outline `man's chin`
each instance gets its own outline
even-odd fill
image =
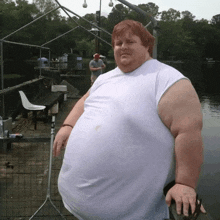
[[[122,65],[129,65],[131,63],[131,59],[127,58],[121,58],[121,60],[120,61]]]
[[[119,69],[125,73],[133,71],[134,68],[132,68],[133,64],[132,66],[131,62],[120,62],[120,64],[118,64]]]

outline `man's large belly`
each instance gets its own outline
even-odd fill
[[[117,176],[120,175],[126,176],[126,173],[129,177],[133,173],[138,172],[149,163],[146,159],[146,154],[152,154],[152,152],[145,142],[143,146],[144,139],[146,139],[146,133],[144,136],[143,131],[138,131],[138,127],[133,127],[136,125],[124,117],[116,114],[105,117],[100,117],[83,116],[78,122],[70,136],[66,150],[64,163],[70,162],[73,170],[84,175],[85,178],[91,178],[109,175]],[[149,143],[151,141],[149,136]]]
[[[70,208],[72,212],[81,214],[90,213],[89,215],[102,216],[101,220],[111,213],[113,219],[120,215],[126,215],[129,209],[138,208],[134,206],[144,203],[148,204],[147,200],[149,200],[149,204],[154,204],[153,200],[157,197],[157,191],[161,189],[168,172],[164,172],[164,167],[158,164],[163,154],[163,150],[153,147],[154,135],[145,133],[143,128],[138,127],[135,121],[125,115],[120,115],[116,113],[103,117],[100,116],[96,117],[90,113],[82,115],[72,132],[68,142],[62,167],[59,178],[59,191]],[[151,205],[147,205],[149,207],[142,210],[152,209]],[[85,214],[83,219],[87,219]]]

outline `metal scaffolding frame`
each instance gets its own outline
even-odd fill
[[[88,30],[71,17],[69,13],[71,13],[89,23],[100,31],[102,31],[111,36],[111,34],[102,28],[95,24],[80,16],[74,12],[67,8],[61,5],[58,0],[54,0],[58,5],[58,7],[44,14],[25,25],[1,39],[0,38],[1,52],[1,90],[4,90],[4,66],[3,47],[3,43],[6,43],[20,45],[24,46],[35,47],[40,49],[40,59],[41,57],[41,49],[45,49],[49,50],[49,63],[50,61],[50,57],[51,53],[49,47],[43,47],[46,45],[60,38],[69,33],[77,28],[81,28],[86,31],[90,34],[102,41],[108,45],[111,46],[111,44],[103,39],[99,36],[93,33],[89,30]],[[16,42],[5,40],[9,37],[30,25],[49,14],[54,11],[58,10],[59,8],[63,10],[66,15],[74,22],[78,25],[74,28],[45,43],[41,45],[34,45]],[[157,59],[157,22],[153,16],[151,14],[144,11],[135,5],[132,4],[124,0],[118,0],[118,1],[132,9],[145,18],[150,16],[150,22],[147,26],[150,24],[153,26],[153,34],[156,40],[154,49],[153,53],[153,57]],[[5,116],[4,93],[2,96],[2,105],[3,103],[2,109],[3,119]],[[40,69],[40,78],[41,76],[41,67]]]
[[[82,28],[91,34],[97,37],[97,36],[82,26],[77,23],[73,18],[70,19],[74,21],[74,22],[78,24],[78,26],[70,30],[47,42],[41,45],[36,45],[23,43],[19,42],[15,42],[7,40],[7,38],[24,29],[35,22],[60,8],[66,13],[65,9],[68,10],[62,6],[61,6],[59,2],[55,0],[59,6],[57,8],[53,9],[46,13],[35,19],[29,23],[25,25],[11,33],[1,39],[0,38],[1,52],[1,89],[3,92],[4,88],[4,57],[3,53],[4,49],[4,43],[13,44],[17,45],[33,47],[41,49],[40,50],[40,59],[41,57],[41,50],[44,49],[49,50],[49,63],[50,61],[50,57],[51,55],[50,48],[44,46],[46,45],[64,36],[64,35],[68,34],[77,28],[80,27]],[[4,93],[2,96],[2,117],[5,118],[5,104]],[[110,46],[112,45],[110,44],[103,39],[102,38],[98,38],[108,44]],[[40,78],[41,76],[41,67],[40,69]],[[92,23],[88,21],[91,25]],[[72,12],[73,14],[75,13],[73,12]],[[102,29],[103,31],[105,30],[103,29]]]

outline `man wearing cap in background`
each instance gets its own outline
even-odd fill
[[[91,73],[91,85],[92,85],[99,75],[103,73],[103,69],[106,67],[102,60],[100,59],[100,55],[97,53],[93,55],[94,59],[90,61],[89,66]]]

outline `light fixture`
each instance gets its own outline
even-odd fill
[[[89,31],[94,32],[96,33],[99,32],[99,29],[95,27],[91,27],[93,28]]]
[[[83,8],[87,8],[87,5],[86,0],[84,0],[83,7]]]
[[[84,2],[82,6],[84,7],[82,8],[87,8],[88,4],[87,6],[86,0],[84,0]],[[113,4],[112,0],[110,0],[109,5],[109,7],[113,7],[114,3]]]
[[[112,0],[110,0],[109,5],[109,7],[113,7],[114,4],[113,4]]]

